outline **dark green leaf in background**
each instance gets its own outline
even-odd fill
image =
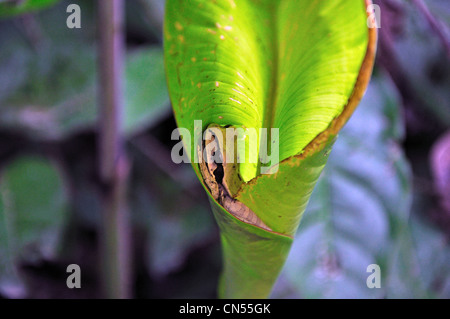
[[[336,135],[357,105],[370,76],[374,57],[376,35],[374,29],[367,29],[366,1],[323,1],[319,2],[299,1],[222,1],[214,2],[196,1],[188,2],[172,0],[167,2],[164,30],[166,69],[171,99],[178,126],[189,130],[193,136],[186,144],[193,167],[208,193],[214,214],[220,227],[224,258],[224,268],[219,289],[220,297],[266,297],[282,266],[313,188],[325,164]],[[198,141],[196,136],[212,125],[239,128],[245,131],[245,147],[249,150],[250,140],[248,130],[256,128],[256,148],[250,155],[258,157],[262,143],[260,129],[279,128],[279,162],[272,163],[275,174],[262,174],[261,169],[264,165],[262,159],[252,162],[246,153],[246,160],[232,168],[237,186],[226,196],[237,206],[233,207],[224,205],[227,197],[219,198],[220,190],[213,189],[223,182],[204,174],[209,170],[194,162]],[[243,211],[251,211],[248,221],[237,214]],[[202,127],[193,127],[196,120],[202,120]],[[223,180],[229,180],[226,172]]]
[[[68,213],[67,192],[60,172],[53,163],[40,158],[30,157],[23,157],[15,160],[0,171],[0,284],[10,284],[11,280],[17,280],[17,273],[14,266],[19,258],[33,258],[33,256],[47,258],[53,258],[58,252],[58,245],[63,226],[67,219]]]
[[[52,5],[56,4],[59,0],[0,0],[0,18],[10,17],[38,10],[44,9]]]
[[[2,44],[0,55],[0,124],[7,128],[20,129],[32,137],[36,137],[57,139],[84,128],[94,128],[97,120],[97,98],[96,94],[97,74],[96,69],[95,20],[89,7],[83,6],[83,29],[67,29],[65,22],[65,14],[61,12],[64,2],[54,10],[48,10],[29,18],[28,22],[22,21],[16,24],[5,22],[0,26],[0,40]],[[157,46],[143,46],[128,53],[125,74],[125,96],[124,123],[126,135],[132,135],[155,123],[169,111],[169,101],[164,73],[162,49]]]
[[[128,58],[126,66],[125,114],[125,130],[127,134],[134,134],[157,123],[162,117],[170,112],[170,105],[165,78],[163,58],[163,50],[159,47],[147,48],[131,53]]]

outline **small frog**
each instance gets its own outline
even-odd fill
[[[234,198],[242,185],[244,183],[239,174],[237,159],[237,152],[233,152],[233,158],[231,158],[231,152],[226,152],[226,128],[216,124],[212,124],[207,127],[204,136],[203,152],[199,145],[197,150],[198,157],[202,159],[199,164],[201,173],[206,184],[210,190],[213,197],[229,212],[239,219],[245,222],[265,229],[270,231],[270,228],[264,224],[260,218],[248,207]]]

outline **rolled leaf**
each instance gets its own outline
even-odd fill
[[[224,267],[219,289],[219,296],[231,298],[263,298],[268,296],[288,254],[292,240],[315,184],[325,164],[335,138],[361,99],[371,74],[375,52],[376,30],[368,27],[367,1],[251,0],[193,1],[167,0],[164,30],[164,50],[169,92],[178,126],[192,132],[190,138],[183,136],[185,149],[196,173],[208,193],[213,211],[220,228],[223,249]],[[237,139],[244,141],[244,148],[238,149],[238,156],[246,162],[240,163],[228,155],[225,143],[218,138],[227,128],[242,129]],[[265,146],[272,155],[278,151],[279,162],[265,164]],[[206,142],[202,140],[202,134],[211,131],[213,138]],[[205,155],[223,160],[214,162],[202,160]],[[278,128],[279,140],[276,134],[271,128]],[[257,148],[252,148],[255,137]],[[268,129],[266,136],[261,128]]]

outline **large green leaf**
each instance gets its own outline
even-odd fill
[[[251,145],[250,130],[256,128],[256,156],[260,153],[259,145],[263,138],[259,128],[279,128],[279,165],[272,166],[270,174],[261,174],[265,162],[261,159],[252,164],[246,154],[246,162],[235,166],[223,164],[223,179],[213,165],[193,163],[193,167],[208,193],[216,219],[220,227],[224,254],[224,267],[219,294],[224,297],[264,297],[268,295],[288,253],[294,235],[313,188],[326,162],[329,152],[338,132],[356,107],[369,80],[375,49],[375,30],[367,27],[366,1],[251,1],[192,1],[168,0],[164,32],[166,69],[170,94],[178,126],[189,130],[195,137],[183,139],[189,156],[193,160],[200,144],[196,134],[202,133],[209,126],[243,128],[247,155]],[[201,132],[195,126],[194,120],[202,120]],[[226,154],[219,142],[220,153]]]

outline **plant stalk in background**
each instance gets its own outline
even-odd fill
[[[98,29],[100,38],[98,63],[99,71],[99,103],[100,107],[99,164],[100,176],[103,188],[102,226],[100,244],[102,263],[101,270],[104,296],[108,298],[127,298],[131,296],[130,283],[130,241],[128,212],[126,205],[126,195],[128,171],[129,164],[123,149],[122,133],[123,87],[124,42],[123,27],[124,4],[122,0],[110,0],[106,1],[98,1],[99,21]]]

